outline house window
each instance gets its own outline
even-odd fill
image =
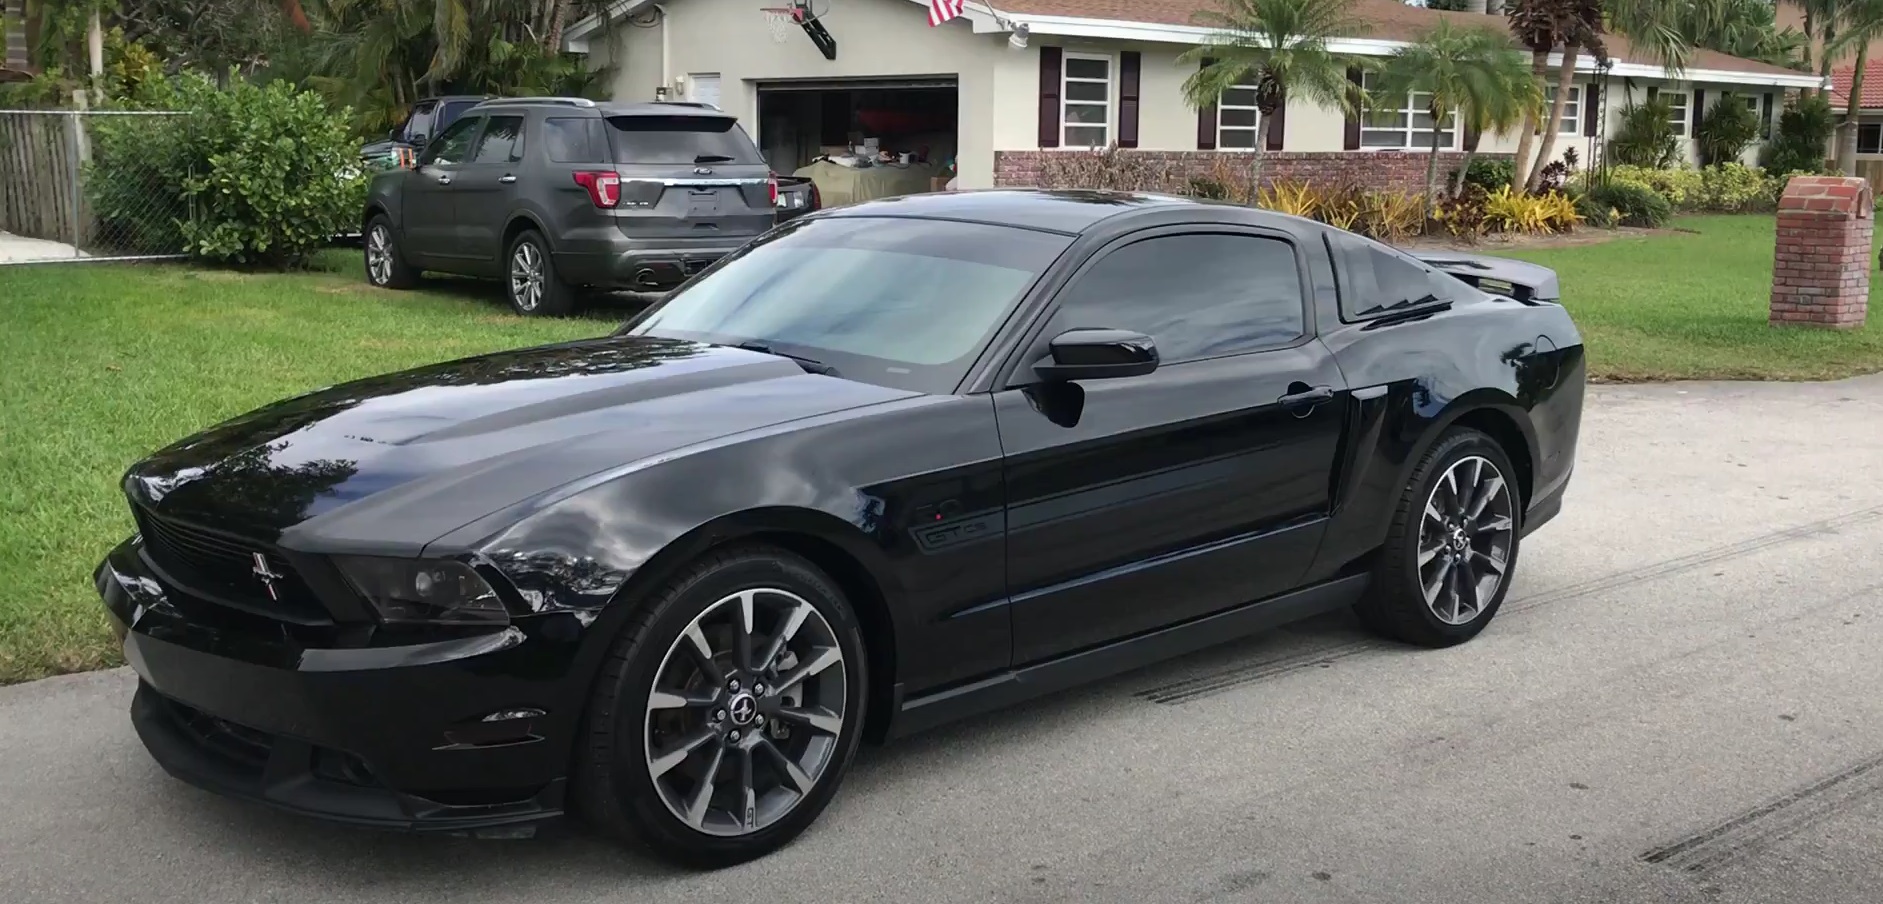
[[[1670,110],[1670,123],[1674,128],[1674,134],[1683,137],[1688,136],[1689,116],[1688,106],[1690,97],[1684,92],[1678,92],[1660,91],[1657,96],[1667,104]]]
[[[1217,108],[1218,126],[1217,148],[1225,150],[1254,150],[1261,140],[1260,121],[1260,112],[1257,106],[1257,90],[1254,83],[1226,88],[1221,94]]]
[[[1062,83],[1062,146],[1069,148],[1104,148],[1110,141],[1111,82],[1113,65],[1111,56],[1067,53],[1064,60],[1064,73]]]
[[[1372,107],[1363,114],[1361,126],[1361,147],[1370,149],[1401,148],[1411,150],[1425,150],[1431,147],[1435,123],[1428,110],[1432,97],[1429,93],[1410,92],[1398,106]],[[1455,112],[1447,114],[1447,120],[1437,134],[1440,149],[1454,149],[1457,143],[1456,116]],[[1364,73],[1362,85],[1370,92],[1375,87],[1373,73]]]
[[[1577,134],[1580,128],[1582,92],[1580,86],[1572,86],[1569,90],[1568,98],[1564,105],[1562,117],[1558,124],[1558,134]],[[1546,103],[1553,108],[1557,93],[1557,86],[1547,86],[1545,94]]]
[[[1770,121],[1763,115],[1762,98],[1755,95],[1748,95],[1740,98],[1752,114],[1758,125],[1758,134],[1761,139],[1770,138]]]
[[[1858,128],[1856,152],[1860,154],[1883,154],[1883,123],[1860,123]]]

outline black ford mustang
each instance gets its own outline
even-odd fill
[[[266,407],[176,443],[131,467],[123,483],[139,531],[107,556],[95,578],[140,681],[131,716],[149,751],[175,776],[210,789],[337,821],[403,829],[512,833],[569,810],[680,861],[719,866],[775,850],[806,828],[829,802],[863,737],[878,741],[1341,606],[1409,644],[1453,645],[1484,629],[1510,586],[1523,537],[1557,513],[1575,458],[1584,387],[1583,348],[1549,270],[1481,256],[1415,257],[1318,223],[1245,208],[1142,195],[993,191],[917,196],[819,212],[775,228],[605,338],[499,353],[331,387]]]

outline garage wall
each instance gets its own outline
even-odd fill
[[[837,42],[837,60],[826,60],[806,36],[795,31],[786,43],[774,44],[759,9],[763,0],[669,0],[666,75],[671,92],[674,77],[694,73],[719,73],[722,108],[740,118],[744,126],[757,137],[757,82],[777,79],[897,76],[954,76],[958,81],[960,110],[958,136],[961,185],[966,188],[993,186],[993,150],[998,146],[1034,146],[1034,111],[1037,100],[1037,51],[1010,49],[1003,34],[973,34],[969,22],[960,19],[932,29],[927,23],[925,6],[905,0],[831,0],[823,22]],[[651,8],[634,19],[652,27],[636,27],[635,22],[617,22],[609,39],[591,41],[590,59],[598,65],[617,60],[613,96],[616,100],[651,100],[661,80],[661,22]]]

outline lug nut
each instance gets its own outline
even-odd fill
[[[765,685],[761,683],[754,686],[753,693],[761,696],[765,694],[767,689]]]
[[[739,691],[741,687],[739,680],[734,678],[728,680],[728,690],[735,693]]]
[[[723,710],[716,710],[713,715],[712,720],[716,722],[725,721],[727,713]]]
[[[739,731],[735,730],[729,733],[729,740],[736,743],[740,740],[741,734]]]

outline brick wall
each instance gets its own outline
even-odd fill
[[[1843,177],[1795,177],[1788,184],[1779,202],[1776,230],[1774,274],[1769,319],[1773,325],[1857,328],[1866,320],[1874,223],[1872,191],[1862,179]]]
[[[1279,180],[1295,180],[1327,185],[1358,184],[1370,188],[1424,191],[1427,157],[1425,153],[1359,152],[1271,152],[1264,155],[1263,180],[1266,185]],[[1252,154],[1210,151],[1121,151],[1156,164],[1169,165],[1179,176],[1207,177],[1220,165],[1242,174],[1248,173]],[[995,185],[1002,187],[1038,186],[1042,158],[1049,154],[1084,153],[1075,151],[995,151]],[[1459,152],[1440,152],[1439,177],[1442,182],[1465,157]],[[1479,159],[1512,159],[1511,154],[1478,154]]]

